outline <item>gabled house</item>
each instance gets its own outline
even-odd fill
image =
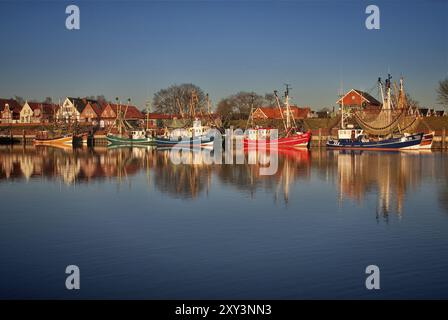
[[[100,126],[103,127],[113,125],[117,117],[119,110],[122,114],[124,119],[128,121],[140,121],[144,120],[144,116],[142,112],[138,108],[134,106],[121,105],[109,103],[107,103],[103,109],[101,113],[100,119]]]
[[[34,113],[33,109],[32,109],[27,101],[26,101],[20,112],[20,123],[31,123]]]
[[[56,114],[56,118],[58,121],[73,122],[79,122],[81,118],[81,114],[84,109],[88,103],[94,103],[98,104],[98,101],[86,98],[79,98],[67,97],[64,101],[62,105]]]
[[[428,117],[436,115],[433,109],[429,108],[419,108],[418,111],[420,115],[424,117]]]
[[[382,104],[375,98],[368,93],[357,89],[352,89],[348,92],[335,103],[342,105],[342,102],[346,106],[354,108],[375,109],[380,109]]]
[[[253,119],[273,119],[277,120],[282,119],[282,114],[283,112],[283,118],[286,119],[287,111],[286,107],[282,107],[282,113],[280,112],[279,108],[275,107],[257,107],[253,113]],[[302,119],[307,119],[311,111],[309,107],[301,108],[297,106],[290,106],[291,112],[295,120]]]
[[[448,114],[445,110],[439,110],[435,111],[435,116],[441,117],[443,116],[447,116]]]
[[[12,99],[0,99],[0,122],[3,123],[14,123],[19,121],[20,117],[21,106],[19,104],[16,100]]]
[[[32,102],[28,102],[29,107],[33,110],[33,115],[31,119],[31,122],[36,123],[49,123],[54,121],[56,115],[59,108],[60,107],[56,104],[50,103]]]
[[[99,124],[101,115],[103,109],[100,103],[91,101],[87,102],[86,106],[85,106],[80,115],[80,121],[82,122],[86,122],[95,125]]]

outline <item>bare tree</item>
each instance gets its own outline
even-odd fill
[[[197,101],[194,101],[195,105],[196,112],[206,109],[206,99],[203,90],[199,87],[193,84],[182,84],[180,85],[173,85],[167,88],[159,90],[154,96],[153,101],[153,105],[154,109],[158,112],[166,113],[179,114],[180,110],[178,109],[183,109],[183,112],[188,113],[189,108],[191,100],[193,96],[197,97]]]
[[[276,99],[274,94],[272,93],[267,93],[264,95],[264,99],[265,101],[267,106],[274,107],[276,106]]]
[[[439,102],[445,106],[445,107],[448,106],[448,77],[443,80],[439,81],[439,87],[437,88],[438,98]]]
[[[25,101],[25,99],[23,97],[15,95],[13,99],[20,105],[24,105]]]

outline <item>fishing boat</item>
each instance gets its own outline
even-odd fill
[[[246,127],[245,138],[244,136],[243,143],[245,148],[269,148],[273,147],[284,148],[309,148],[311,140],[311,131],[303,132],[299,130],[291,110],[289,102],[289,85],[286,85],[285,98],[285,111],[286,115],[284,117],[284,111],[280,105],[279,99],[277,95],[277,91],[273,91],[275,96],[285,130],[285,134],[280,137],[273,136],[272,128],[267,128],[253,127],[253,105],[251,106],[251,110]],[[252,127],[248,128],[249,123],[251,123]]]
[[[147,135],[146,131],[142,130],[132,130],[124,133],[115,134],[109,133],[105,136],[109,144],[132,145],[152,145],[154,142],[154,138]]]
[[[41,131],[37,133],[36,138],[32,142],[36,145],[45,145],[62,146],[66,147],[69,146],[73,146],[73,135],[68,135],[52,136],[47,132],[49,131]]]
[[[214,137],[210,131],[210,127],[206,126],[202,126],[201,121],[196,119],[193,123],[193,127],[176,129],[168,133],[164,136],[160,136],[155,138],[155,144],[159,147],[213,147],[214,143]]]
[[[149,135],[147,130],[133,128],[133,126],[126,121],[126,115],[129,107],[130,99],[128,99],[128,103],[124,112],[122,112],[121,107],[121,103],[118,104],[117,117],[113,126],[110,127],[106,135],[106,138],[108,142],[108,145],[154,145],[154,138],[150,135]]]
[[[386,150],[418,150],[422,148],[426,148],[432,144],[432,135],[425,135],[421,132],[414,132],[418,125],[418,112],[406,104],[406,98],[403,87],[403,78],[400,79],[400,90],[395,86],[396,92],[394,100],[391,93],[391,76],[388,74],[384,87],[380,77],[378,80],[378,87],[382,100],[382,105],[381,109],[376,116],[372,119],[367,120],[359,110],[350,110],[344,106],[344,99],[341,99],[341,129],[338,130],[338,138],[329,140],[325,145],[329,148],[335,149]],[[354,119],[360,128],[355,128],[353,124],[347,123],[350,118]]]

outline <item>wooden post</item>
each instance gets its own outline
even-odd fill
[[[442,133],[442,149],[445,149],[446,145],[446,130],[447,129],[443,128]]]
[[[318,137],[319,141],[318,139],[318,145],[320,149],[321,146],[321,142],[322,130],[320,127],[318,133]]]
[[[22,142],[24,146],[26,143],[26,136],[24,128],[23,130],[22,137],[23,141]]]

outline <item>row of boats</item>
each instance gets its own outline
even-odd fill
[[[390,74],[384,84],[378,79],[378,87],[383,101],[381,109],[373,119],[365,120],[360,110],[345,107],[342,98],[341,115],[341,127],[338,131],[338,138],[327,141],[326,146],[333,149],[390,150],[408,150],[431,149],[434,135],[411,131],[417,127],[419,116],[406,102],[403,86],[403,79],[400,79],[400,88],[393,96],[391,90]],[[122,118],[119,111],[114,129],[109,131],[106,136],[109,145],[132,145],[137,146],[154,145],[158,147],[179,147],[188,148],[197,146],[211,148],[216,146],[216,134],[221,132],[207,125],[203,126],[199,119],[192,119],[192,126],[165,131],[164,135],[155,135],[153,131],[133,128]],[[282,149],[295,148],[310,148],[311,132],[300,130],[291,111],[289,100],[289,89],[287,85],[285,95],[284,108],[282,108],[276,91],[273,92],[282,117],[283,127],[280,135],[271,128],[259,127],[254,125],[253,110],[252,106],[245,132],[242,135],[243,147],[248,148],[269,148],[274,147]],[[75,143],[76,139],[86,142],[88,138],[86,135],[79,137],[68,135],[54,138],[40,137],[35,138],[35,144],[68,145]],[[358,128],[349,123],[348,118],[358,123]]]

